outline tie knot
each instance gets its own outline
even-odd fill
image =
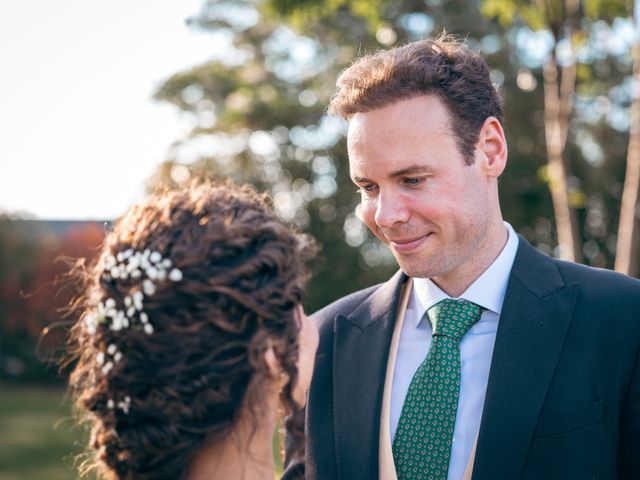
[[[471,302],[464,300],[458,300],[448,299],[440,302],[435,305],[428,310],[427,314],[432,326],[434,336],[439,335],[446,336],[454,339],[459,342],[467,332],[480,318],[482,311],[481,307]]]

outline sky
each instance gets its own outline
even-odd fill
[[[0,210],[29,218],[79,220],[115,218],[143,196],[145,182],[165,158],[169,145],[187,133],[188,125],[173,106],[154,103],[151,98],[155,88],[172,74],[207,60],[221,47],[213,36],[187,28],[184,20],[197,12],[204,0],[2,0],[0,9]]]

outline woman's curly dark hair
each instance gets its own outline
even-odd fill
[[[150,196],[147,200],[131,209],[107,236],[99,260],[84,273],[86,285],[75,306],[82,311],[70,334],[70,357],[75,363],[69,383],[80,411],[85,413],[91,427],[90,449],[94,452],[91,464],[113,479],[180,479],[186,476],[191,459],[199,450],[228,436],[244,405],[258,405],[269,375],[262,355],[271,345],[289,379],[282,393],[282,401],[287,408],[295,408],[292,391],[297,379],[298,333],[300,328],[296,313],[307,277],[306,262],[315,250],[307,237],[291,231],[274,213],[267,199],[247,187],[206,183]],[[145,297],[144,310],[154,328],[152,335],[133,327],[115,331],[102,324],[93,333],[86,320],[101,302],[114,298],[118,309],[125,309],[124,300],[140,287],[141,279],[112,278],[104,269],[109,257],[128,250],[158,252],[183,273],[180,282],[157,281],[155,294]],[[98,357],[113,344],[123,356],[106,375]],[[131,402],[127,409],[113,407],[122,401]]]

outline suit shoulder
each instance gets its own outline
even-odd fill
[[[614,271],[556,260],[556,264],[564,280],[569,284],[577,285],[585,298],[592,302],[604,301],[608,304],[616,303],[627,308],[632,305],[640,307],[640,280],[628,276]]]
[[[576,283],[587,288],[607,291],[620,290],[626,293],[633,293],[640,294],[640,280],[631,277],[618,272],[606,269],[593,267],[559,260],[555,260],[557,266],[562,275],[568,283]]]
[[[536,294],[542,296],[553,293],[566,286],[577,288],[579,293],[592,304],[604,299],[610,304],[612,299],[623,299],[623,303],[627,306],[631,304],[637,305],[640,300],[640,280],[628,276],[611,270],[597,268],[553,258],[537,250],[521,236],[520,241],[511,274],[530,290]]]

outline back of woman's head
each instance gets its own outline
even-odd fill
[[[306,273],[304,265],[309,250],[306,238],[294,233],[276,217],[265,198],[244,186],[200,184],[155,195],[130,210],[108,235],[97,263],[85,272],[86,290],[79,303],[81,314],[71,333],[71,352],[76,363],[69,381],[80,410],[86,413],[91,426],[90,446],[94,453],[94,464],[113,479],[183,479],[195,452],[228,436],[244,407],[256,404],[270,374],[263,360],[265,351],[272,347],[289,380],[281,395],[285,406],[293,407],[292,386],[296,383],[299,327],[295,307],[301,302]]]

